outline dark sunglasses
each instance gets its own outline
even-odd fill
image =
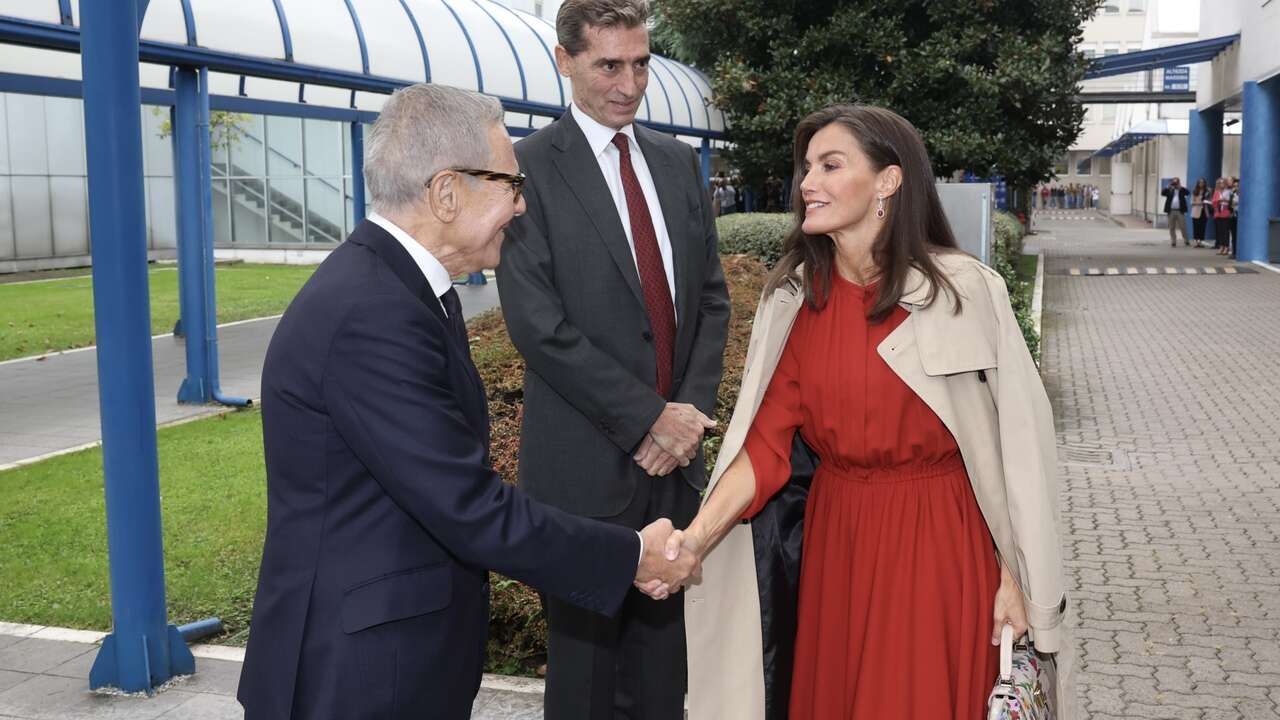
[[[447,170],[485,180],[505,183],[510,186],[513,193],[513,202],[518,202],[521,196],[523,187],[526,181],[526,175],[522,173],[510,174],[486,170],[466,168],[447,168]],[[429,189],[434,177],[425,183]]]

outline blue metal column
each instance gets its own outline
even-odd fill
[[[700,153],[701,169],[704,187],[709,187],[711,175],[711,141],[707,138],[703,138],[701,142]]]
[[[207,89],[207,69],[180,67],[175,72],[174,146],[175,160],[175,187],[181,321],[186,347],[187,375],[178,392],[178,402],[196,404],[215,402],[237,406],[250,405],[247,399],[222,397],[219,385],[216,315],[216,284],[213,248],[210,116]]]
[[[365,219],[365,207],[366,203],[365,186],[365,180],[363,171],[364,163],[364,149],[363,126],[359,120],[350,123],[352,175],[352,195],[354,224],[358,224]]]
[[[175,72],[175,104],[173,118],[174,175],[181,324],[186,345],[186,374],[176,397],[180,403],[204,404],[212,401],[212,378],[207,362],[208,352],[204,345],[206,336],[204,304],[206,296],[203,243],[202,202],[200,173],[208,169],[200,167],[200,120],[198,111],[199,95],[199,74],[196,68],[180,67]]]
[[[176,675],[194,672],[194,660],[175,626],[167,625],[155,421],[143,184],[138,45],[138,8],[133,2],[115,3],[88,2],[80,5],[84,109],[91,122],[85,123],[98,369],[113,630],[103,642],[90,673],[90,687],[114,686],[126,691],[148,691]]]
[[[1269,218],[1280,217],[1280,82],[1273,79],[1265,83],[1245,82],[1243,88],[1241,167],[1237,251],[1237,259],[1244,261],[1268,261]]]
[[[207,68],[201,67],[198,72],[198,92],[196,105],[198,148],[198,181],[200,185],[200,211],[202,267],[204,274],[204,342],[205,362],[209,375],[210,396],[214,402],[231,406],[244,407],[252,404],[249,399],[225,396],[221,393],[217,334],[215,261],[214,248],[214,228],[212,206],[212,181],[211,170],[212,160],[210,126],[210,109]],[[189,345],[193,333],[189,331],[186,338]]]
[[[1193,189],[1198,179],[1204,177],[1211,193],[1217,178],[1221,177],[1223,158],[1223,109],[1220,105],[1203,110],[1192,110],[1189,115],[1188,160],[1188,169],[1184,184]],[[1214,224],[1211,217],[1206,220],[1206,239],[1211,240],[1215,238]],[[1187,213],[1188,223],[1191,213]]]

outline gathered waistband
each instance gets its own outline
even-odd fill
[[[829,463],[820,463],[816,475],[862,483],[892,483],[931,479],[966,472],[963,458],[957,453],[939,461],[930,463],[912,462],[896,465],[869,467],[837,467]]]

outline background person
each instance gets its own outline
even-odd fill
[[[1218,250],[1218,255],[1229,255],[1231,251],[1231,228],[1230,224],[1231,212],[1231,192],[1228,185],[1230,178],[1219,178],[1215,184],[1215,190],[1211,197],[1211,201],[1215,231],[1215,246]]]
[[[1210,194],[1205,178],[1201,177],[1197,181],[1191,195],[1191,213],[1193,228],[1193,234],[1196,248],[1204,246],[1205,230],[1209,213]]]
[[[1189,194],[1186,188],[1181,185],[1180,178],[1176,177],[1170,181],[1168,186],[1162,190],[1162,194],[1165,198],[1164,211],[1168,217],[1169,232],[1171,241],[1171,247],[1176,247],[1177,235],[1180,231],[1184,241],[1184,246],[1190,246],[1190,241],[1187,237],[1185,215],[1185,211],[1188,206],[1188,198]]]

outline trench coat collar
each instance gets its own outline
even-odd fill
[[[906,278],[904,285],[906,289],[898,302],[913,310],[925,304],[928,300],[932,292],[933,285],[926,275],[913,265],[908,267]],[[803,289],[804,265],[800,263],[793,272],[792,276],[785,279],[775,291],[775,295],[786,302],[803,298],[804,293]]]

